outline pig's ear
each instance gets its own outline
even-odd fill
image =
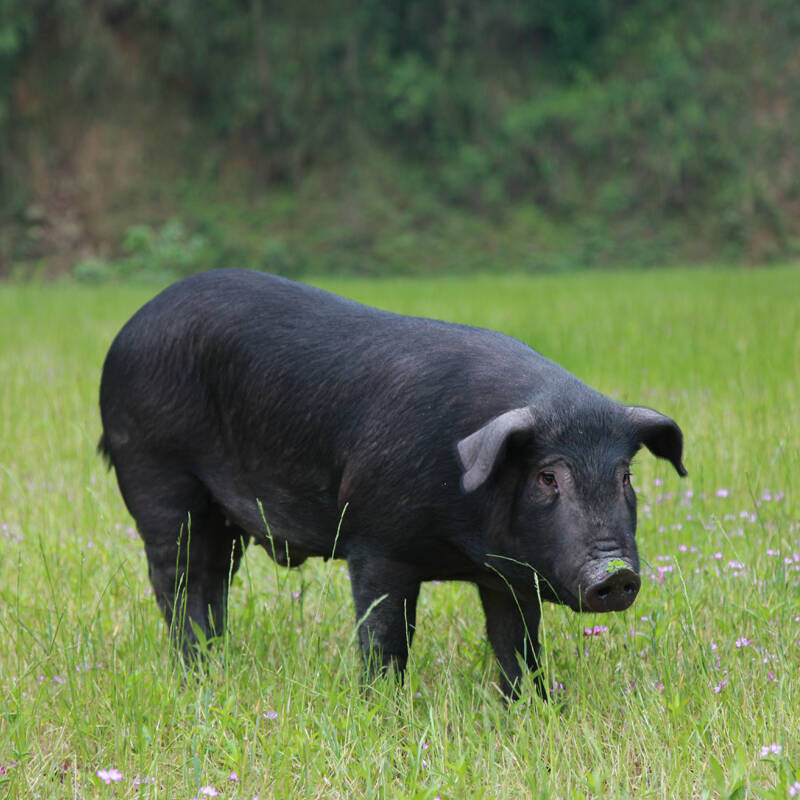
[[[530,408],[524,407],[509,411],[495,418],[482,427],[459,442],[457,448],[463,471],[462,480],[462,487],[465,492],[472,492],[485,482],[495,467],[510,437],[515,434],[523,432],[532,432],[534,428],[534,418]]]
[[[683,438],[682,431],[674,420],[650,408],[632,406],[625,409],[627,415],[633,424],[640,442],[644,445],[656,456],[670,461],[680,476],[686,476],[688,473],[682,462]]]

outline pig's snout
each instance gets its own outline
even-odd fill
[[[622,611],[630,607],[637,596],[641,583],[640,576],[630,569],[622,568],[605,577],[587,588],[584,593],[584,597],[587,609],[594,612]]]

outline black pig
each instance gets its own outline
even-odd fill
[[[630,606],[639,590],[635,493],[630,484],[630,461],[642,444],[684,474],[681,430],[673,420],[651,409],[618,405],[521,342],[495,331],[385,312],[279,277],[233,268],[192,276],[166,289],[137,312],[116,337],[104,363],[100,393],[103,433],[99,446],[115,469],[121,493],[143,539],[156,598],[185,654],[194,652],[198,628],[207,638],[224,630],[228,586],[249,540],[256,540],[282,565],[297,566],[310,556],[345,558],[350,574],[362,652],[371,667],[405,669],[421,582],[433,580],[469,580],[478,586],[490,641],[501,667],[503,692],[514,697],[521,674],[518,658],[536,668],[541,599],[564,604],[577,611],[620,611]],[[175,614],[176,597],[185,602],[185,613]]]

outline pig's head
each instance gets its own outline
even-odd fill
[[[681,477],[687,474],[682,462],[683,436],[675,421],[649,408],[622,406],[594,395],[591,403],[563,408],[522,407],[501,414],[457,444],[462,468],[462,489],[467,493],[484,492],[487,511],[486,534],[490,551],[485,562],[516,590],[529,595],[535,584],[534,573],[538,576],[538,590],[543,598],[565,604],[577,611],[621,611],[632,605],[640,587],[639,561],[636,543],[636,496],[630,480],[631,460],[642,444],[658,457],[669,460]]]

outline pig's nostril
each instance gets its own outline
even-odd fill
[[[608,587],[604,587],[597,591],[597,596],[601,598],[602,599],[606,599],[610,593],[610,589]]]
[[[626,583],[624,587],[624,592],[627,594],[632,594],[638,592],[638,587],[632,583]]]

